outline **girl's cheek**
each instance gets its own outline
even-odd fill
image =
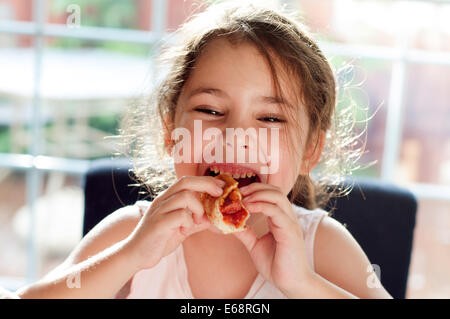
[[[292,150],[282,141],[280,141],[278,170],[272,174],[269,175],[268,181],[271,185],[279,187],[286,195],[288,194],[294,185],[298,175],[299,169],[299,165],[296,165],[300,159],[300,158],[296,152]]]
[[[179,126],[179,124],[174,130],[171,137],[172,139],[178,136],[178,140],[174,141],[175,143],[172,149],[172,157],[174,161],[174,168],[178,179],[184,176],[192,176],[196,175],[196,167],[192,164],[194,163],[193,144],[192,137],[193,135],[190,128],[183,125]]]
[[[195,165],[188,163],[175,163],[174,166],[175,171],[177,176],[177,178],[181,178],[183,176],[196,176],[198,173]]]
[[[181,126],[183,133],[183,139],[178,141],[177,145],[173,148],[172,157],[174,160],[174,166],[177,177],[179,178],[183,176],[195,176],[201,174],[198,170],[199,163],[203,162],[203,152],[206,142],[202,140],[203,132],[196,132],[196,135],[194,131],[194,127],[188,126]]]

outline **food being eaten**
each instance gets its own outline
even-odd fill
[[[217,197],[214,197],[206,193],[201,194],[201,200],[205,209],[206,214],[212,223],[225,234],[246,230],[246,226],[245,224],[250,215],[249,213],[242,203],[242,195],[239,190],[237,181],[228,173],[224,173],[216,176],[215,178],[219,178],[225,182],[224,190],[221,196]]]

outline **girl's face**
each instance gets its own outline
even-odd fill
[[[175,163],[175,170],[178,178],[188,175],[208,175],[208,168],[215,165],[202,159],[200,163],[194,163],[194,120],[202,120],[202,133],[209,128],[218,128],[225,137],[227,128],[241,128],[245,131],[249,128],[254,128],[257,134],[244,137],[247,146],[251,138],[255,140],[258,152],[267,155],[272,146],[259,145],[258,133],[260,128],[267,128],[267,145],[271,139],[271,128],[279,128],[278,148],[279,158],[278,169],[270,174],[261,174],[261,168],[270,164],[264,162],[264,156],[257,156],[257,163],[236,164],[237,143],[234,143],[234,149],[223,140],[223,158],[225,162],[227,152],[233,151],[235,164],[219,167],[232,173],[244,173],[251,170],[257,173],[261,182],[277,186],[287,195],[292,188],[298,175],[304,172],[305,137],[309,129],[309,125],[303,104],[299,106],[291,89],[292,81],[279,66],[277,72],[285,100],[291,105],[296,105],[296,109],[281,106],[276,98],[271,71],[265,59],[253,45],[245,42],[234,45],[226,39],[217,39],[212,41],[204,48],[180,94],[176,110],[174,128],[184,127],[191,133],[191,163]],[[211,144],[211,140],[202,140],[202,150],[207,144]],[[293,112],[290,117],[286,112],[286,108]],[[244,148],[245,152],[254,151],[249,148]]]

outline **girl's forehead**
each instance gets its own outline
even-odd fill
[[[233,44],[226,39],[215,39],[206,45],[197,59],[194,69],[187,81],[194,83],[205,80],[218,82],[224,85],[240,84],[244,84],[248,87],[253,85],[266,90],[271,90],[271,84],[272,80],[270,70],[267,64],[256,48],[251,44],[244,42],[237,44]]]
[[[183,88],[188,91],[197,89],[199,87],[212,87],[216,86],[231,94],[245,92],[249,94],[256,94],[275,97],[277,95],[275,90],[274,79],[269,63],[255,45],[247,41],[230,42],[227,38],[218,38],[210,41],[203,49],[197,59],[193,69]],[[284,98],[293,104],[296,99],[296,92],[299,88],[294,87],[285,69],[274,55],[271,59],[277,74],[277,78],[280,84]]]

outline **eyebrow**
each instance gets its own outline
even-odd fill
[[[221,90],[216,88],[204,87],[199,87],[190,92],[190,93],[188,96],[189,99],[196,95],[202,94],[206,94],[215,95],[221,97],[228,97],[228,96],[225,92]]]
[[[207,94],[214,95],[220,97],[229,97],[229,96],[226,92],[222,90],[217,88],[207,87],[200,87],[193,90],[189,93],[188,98],[189,99],[196,95],[203,94]],[[276,104],[280,105],[284,104],[290,108],[294,108],[293,107],[285,98],[284,101],[281,97],[271,96],[260,96],[256,99],[259,101],[266,104]]]

